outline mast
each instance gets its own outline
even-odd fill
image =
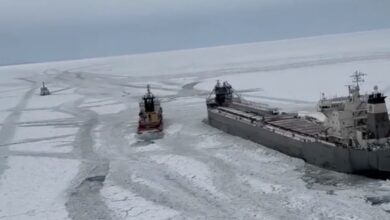
[[[365,81],[364,76],[368,75],[359,71],[355,71],[353,75],[351,75],[352,80],[353,78],[352,82],[355,83],[356,83],[356,87],[359,91],[360,89],[360,83],[366,82]]]
[[[368,75],[359,71],[355,71],[353,75],[351,75],[352,80],[352,84],[353,83],[357,85],[348,85],[349,93],[352,100],[357,100],[360,96],[360,87],[361,83],[365,82],[364,76]]]
[[[145,112],[151,112],[155,111],[155,100],[154,100],[155,98],[153,94],[152,94],[150,90],[150,86],[151,85],[147,84],[147,93],[144,95],[143,100],[144,104]]]
[[[147,84],[147,93],[149,97],[151,95],[150,86],[151,85]]]

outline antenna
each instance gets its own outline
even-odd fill
[[[152,94],[150,90],[150,84],[147,84],[147,96],[152,96]]]
[[[348,88],[349,96],[353,95],[354,91],[355,91],[356,87],[353,86],[355,85],[344,85]]]
[[[364,76],[368,75],[359,71],[355,71],[353,75],[351,75],[352,80],[353,78],[352,82],[357,84],[355,85],[359,88],[360,83],[361,83],[365,82],[364,77]]]

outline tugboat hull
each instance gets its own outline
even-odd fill
[[[157,123],[159,124],[149,125],[145,125],[139,124],[138,129],[138,134],[142,134],[146,132],[161,132],[163,129],[163,123],[161,122]]]

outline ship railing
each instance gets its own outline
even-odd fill
[[[253,118],[249,118],[241,115],[237,115],[231,114],[224,112],[226,114],[224,115],[233,119],[241,121],[251,125],[256,126],[258,121],[257,119]]]
[[[345,97],[340,97],[328,98],[324,98],[319,101],[327,101],[334,102],[345,101],[350,99],[350,97],[347,97],[343,96]]]
[[[255,102],[243,99],[239,99],[237,100],[233,100],[234,102],[234,104],[250,106],[252,108],[253,108],[265,111],[274,111],[278,109],[276,108],[272,108],[268,106],[270,105]]]
[[[278,134],[303,142],[309,142],[313,143],[317,142],[332,146],[336,146],[335,144],[322,140],[318,138],[300,134],[296,132],[290,131],[273,126],[269,125],[266,125],[262,127],[264,128]]]
[[[220,111],[221,111],[234,115],[244,118],[249,119],[251,121],[255,121],[262,120],[263,117],[249,113],[248,113],[238,110],[226,107],[220,107],[216,108]]]
[[[312,137],[306,136],[304,136],[295,132],[290,131],[276,127],[269,125],[265,125],[264,128],[266,128],[269,130],[270,130],[275,133],[297,140],[305,142],[316,142],[316,139]]]
[[[245,117],[245,116],[233,114],[228,112],[222,111],[218,109],[219,110],[217,110],[219,114],[223,114],[224,116],[232,119],[237,120],[244,122],[253,126],[257,126],[258,125],[258,121],[255,119]]]

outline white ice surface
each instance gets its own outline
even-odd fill
[[[67,196],[65,191],[73,178],[77,172],[79,162],[75,160],[48,158],[20,157],[11,157],[7,159],[9,167],[3,175],[0,181],[0,218],[13,220],[26,219],[46,220],[59,219],[69,219],[68,214],[65,208],[66,196]]]
[[[20,119],[21,122],[42,122],[53,120],[62,120],[71,118],[72,117],[68,114],[62,112],[54,111],[51,109],[49,110],[40,110],[24,111],[21,116]]]
[[[24,94],[24,93],[28,91],[28,88],[26,88],[22,87],[22,88],[19,87],[14,90],[0,93],[0,111],[8,112],[12,110],[18,103],[22,98]]]
[[[167,168],[173,172],[177,172],[180,176],[185,178],[188,184],[193,184],[201,190],[204,190],[210,193],[215,195],[219,195],[219,193],[213,184],[212,177],[210,172],[207,167],[202,163],[191,158],[187,158],[182,156],[174,155],[160,155],[158,156],[152,156],[151,159],[161,165],[165,165]]]
[[[74,128],[66,128],[47,126],[42,126],[38,129],[35,127],[19,127],[14,138],[15,141],[22,141],[28,139],[44,139],[61,136],[68,135],[73,135],[78,131]]]
[[[62,104],[74,101],[80,98],[82,98],[82,96],[75,94],[67,94],[55,93],[49,96],[38,96],[39,92],[37,89],[34,96],[30,99],[28,103],[27,108],[35,109],[36,108],[48,108],[48,109],[59,106]]]
[[[98,113],[99,114],[112,114],[117,113],[125,109],[126,106],[123,104],[110,104],[108,105],[99,106],[93,107],[89,107],[88,109],[92,110]]]
[[[160,206],[144,199],[135,193],[126,190],[120,187],[115,185],[115,183],[107,182],[103,188],[101,192],[109,208],[113,211],[113,215],[115,219],[127,219],[150,220],[159,220],[170,219],[178,214],[175,210]]]
[[[26,141],[20,140],[21,143],[12,145],[10,148],[11,151],[27,152],[46,153],[69,153],[73,150],[72,143],[74,140],[74,136],[70,136],[68,137],[62,137],[48,140],[38,141]]]
[[[2,122],[8,117],[9,113],[10,112],[0,112],[0,122]]]

